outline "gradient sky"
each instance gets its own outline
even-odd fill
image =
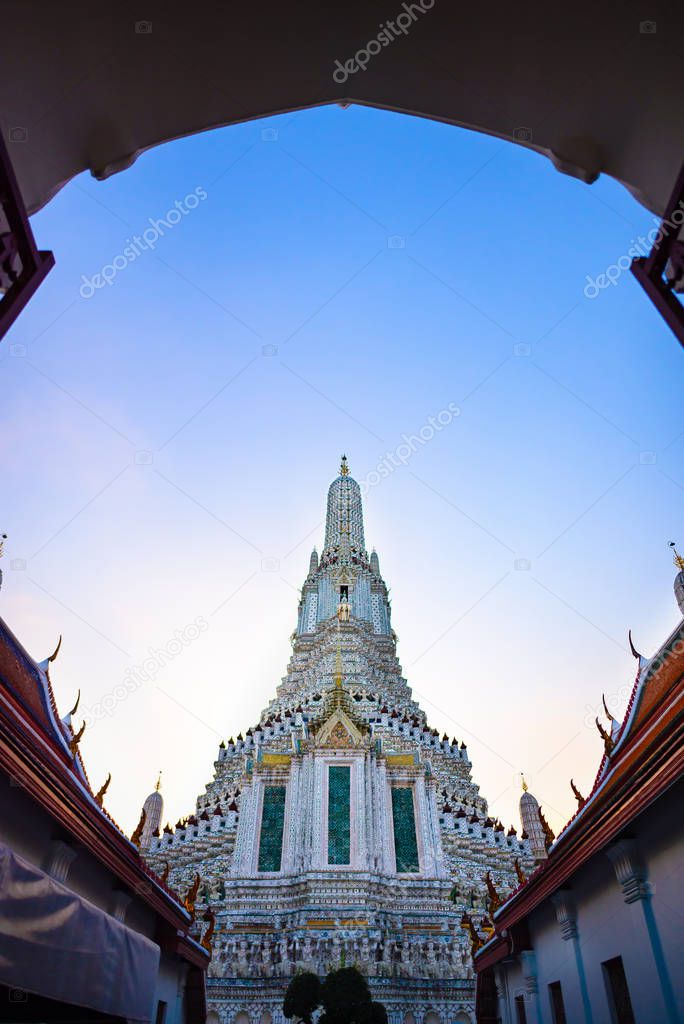
[[[494,815],[517,826],[521,770],[556,830],[574,810],[570,776],[585,793],[591,786],[603,748],[593,723],[602,695],[620,718],[635,674],[626,631],[651,655],[678,621],[668,540],[684,540],[684,439],[681,349],[628,273],[592,300],[584,297],[585,282],[615,263],[655,221],[621,186],[606,178],[589,187],[559,173],[539,155],[502,141],[429,121],[357,107],[330,106],[220,130],[161,146],[103,184],[81,175],[32,220],[40,248],[53,248],[58,263],[0,348],[2,491],[0,529],[8,533],[0,611],[32,655],[41,660],[65,637],[51,674],[59,706],[64,713],[82,688],[81,712],[92,717],[81,748],[93,787],[113,772],[106,807],[130,832],[161,768],[168,820],[187,814],[211,777],[219,741],[255,724],[285,670],[298,599],[312,544],[322,544],[325,496],[344,450],[359,482],[451,402],[460,414],[374,487],[365,497],[366,543],[376,546],[391,594],[402,669],[434,726],[467,741],[475,778]],[[86,300],[78,291],[142,232],[199,187],[207,198]],[[156,674],[122,698],[131,672],[200,618],[204,628],[194,640],[157,659]]]

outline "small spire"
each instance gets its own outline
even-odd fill
[[[674,590],[675,598],[680,612],[684,617],[684,557],[680,555],[675,546],[675,542],[670,542],[670,546],[673,550],[674,554],[674,562],[679,571],[675,577],[674,586]]]
[[[349,473],[349,469],[347,463],[347,459],[346,454],[343,454],[341,459],[340,474],[342,476],[347,476]]]
[[[528,787],[524,777],[524,773],[521,773],[522,786],[522,790],[526,792],[528,791]]]
[[[155,789],[156,792],[159,792],[160,788],[162,771],[161,769],[159,772],[158,778]]]
[[[7,538],[7,534],[3,533],[0,537],[0,558],[3,557],[4,551],[4,542]]]

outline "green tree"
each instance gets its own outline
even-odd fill
[[[321,1005],[321,985],[319,977],[311,972],[303,972],[295,975],[290,981],[285,996],[283,1008],[284,1016],[289,1019],[294,1016],[307,1024],[311,1024],[313,1012]]]
[[[321,1006],[323,1011],[319,1024],[387,1024],[387,1014],[383,1004],[373,1001],[366,979],[355,967],[345,967],[329,972],[322,985],[315,974],[304,972],[293,977],[286,992],[283,1010],[286,1018],[296,1017],[307,1024],[311,1024],[313,1012]]]
[[[383,1004],[373,1002],[367,981],[355,967],[345,967],[328,974],[321,988],[321,1002],[323,1009],[320,1024],[387,1024],[387,1015]]]

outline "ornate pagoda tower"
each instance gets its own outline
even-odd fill
[[[398,661],[388,593],[375,551],[369,557],[365,543],[361,494],[343,456],[339,475],[329,487],[324,548],[319,558],[314,549],[302,590],[290,663],[273,699],[252,728],[220,745],[212,779],[190,816],[152,836],[146,850],[151,865],[179,891],[196,890],[196,918],[216,916],[207,995],[222,1024],[281,1024],[284,989],[297,969],[326,973],[327,969],[355,963],[368,978],[375,999],[385,1003],[391,1024],[449,1024],[474,1020],[473,947],[487,937],[495,901],[515,888],[534,864],[529,842],[489,817],[486,803],[473,781],[466,746],[430,728],[405,679]]]

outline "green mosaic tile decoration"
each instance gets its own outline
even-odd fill
[[[393,827],[397,873],[416,873],[420,870],[418,854],[413,796],[413,790],[409,787],[392,787],[392,797]]]
[[[286,786],[265,786],[264,793],[259,849],[258,868],[259,872],[276,872],[281,870],[284,823]]]
[[[331,765],[329,769],[328,784],[328,863],[332,865],[350,865],[350,795],[351,773],[350,766],[339,766]]]

